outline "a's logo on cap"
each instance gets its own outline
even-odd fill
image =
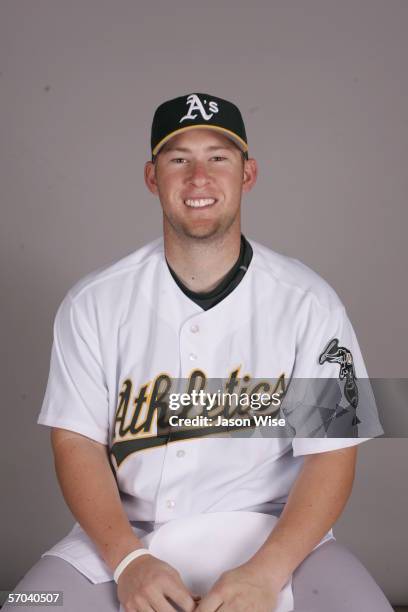
[[[218,113],[219,111],[217,102],[211,101],[208,102],[208,106],[211,113],[207,113],[205,109],[203,104],[200,99],[196,94],[192,94],[187,97],[188,113],[180,119],[179,123],[180,123],[187,119],[193,120],[197,118],[198,114],[192,114],[196,111],[199,112],[204,120],[208,121],[212,117],[214,113]],[[207,100],[204,100],[204,104],[207,104]]]

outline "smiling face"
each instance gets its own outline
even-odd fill
[[[174,136],[161,149],[154,163],[147,162],[145,168],[145,182],[150,191],[158,195],[162,206],[164,218],[164,232],[168,235],[174,232],[181,237],[201,240],[215,237],[220,237],[233,228],[240,230],[240,209],[242,193],[249,190],[255,182],[257,173],[255,160],[244,160],[241,152],[230,139],[215,131],[203,128],[197,128]]]

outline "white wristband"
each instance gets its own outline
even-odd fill
[[[134,560],[140,556],[147,554],[151,554],[148,549],[140,548],[130,553],[119,563],[114,572],[113,577],[116,583],[118,583],[118,580],[121,574],[128,565]]]

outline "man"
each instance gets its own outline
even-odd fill
[[[384,612],[392,610],[380,590],[355,557],[331,538],[331,528],[343,510],[352,489],[358,442],[382,433],[373,402],[363,394],[364,402],[356,401],[357,380],[368,378],[354,332],[337,295],[323,280],[299,262],[277,254],[241,234],[241,197],[256,185],[257,161],[249,156],[245,129],[239,109],[228,101],[206,94],[195,93],[165,102],[156,110],[152,127],[152,160],[145,165],[145,181],[150,192],[158,196],[163,210],[163,239],[157,239],[116,263],[81,280],[67,294],[56,315],[50,375],[39,422],[51,427],[57,475],[67,504],[78,521],[72,532],[43,557],[15,589],[62,589],[67,610],[117,610],[118,599],[126,612],[169,612],[173,610],[269,612],[275,608],[280,591],[293,575],[294,610],[324,612],[359,611]],[[295,379],[341,380],[340,367],[346,372],[350,400],[343,407],[328,405],[329,418],[321,418],[320,435],[300,438],[301,422],[308,409],[315,424],[316,406],[307,402],[307,388],[300,405],[286,412],[293,436],[256,437],[213,435],[210,427],[184,429],[179,433],[162,428],[160,418],[163,397],[174,389],[174,379],[186,384],[188,389],[205,388],[209,380],[225,378],[228,390],[256,388],[286,390]],[[247,561],[224,572],[206,594],[191,592],[176,569],[144,548],[141,538],[171,521],[207,513],[247,510],[277,516],[279,521],[266,540]],[[346,421],[356,431],[357,423],[370,424],[363,437],[328,437],[330,428]],[[193,550],[190,561],[200,559],[200,551]]]

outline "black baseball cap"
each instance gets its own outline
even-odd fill
[[[153,160],[163,145],[175,135],[196,128],[206,128],[216,130],[232,140],[244,154],[248,160],[248,146],[245,128],[241,113],[236,105],[228,101],[209,94],[201,93],[190,93],[162,103],[156,110],[153,119],[151,133],[151,151]]]

